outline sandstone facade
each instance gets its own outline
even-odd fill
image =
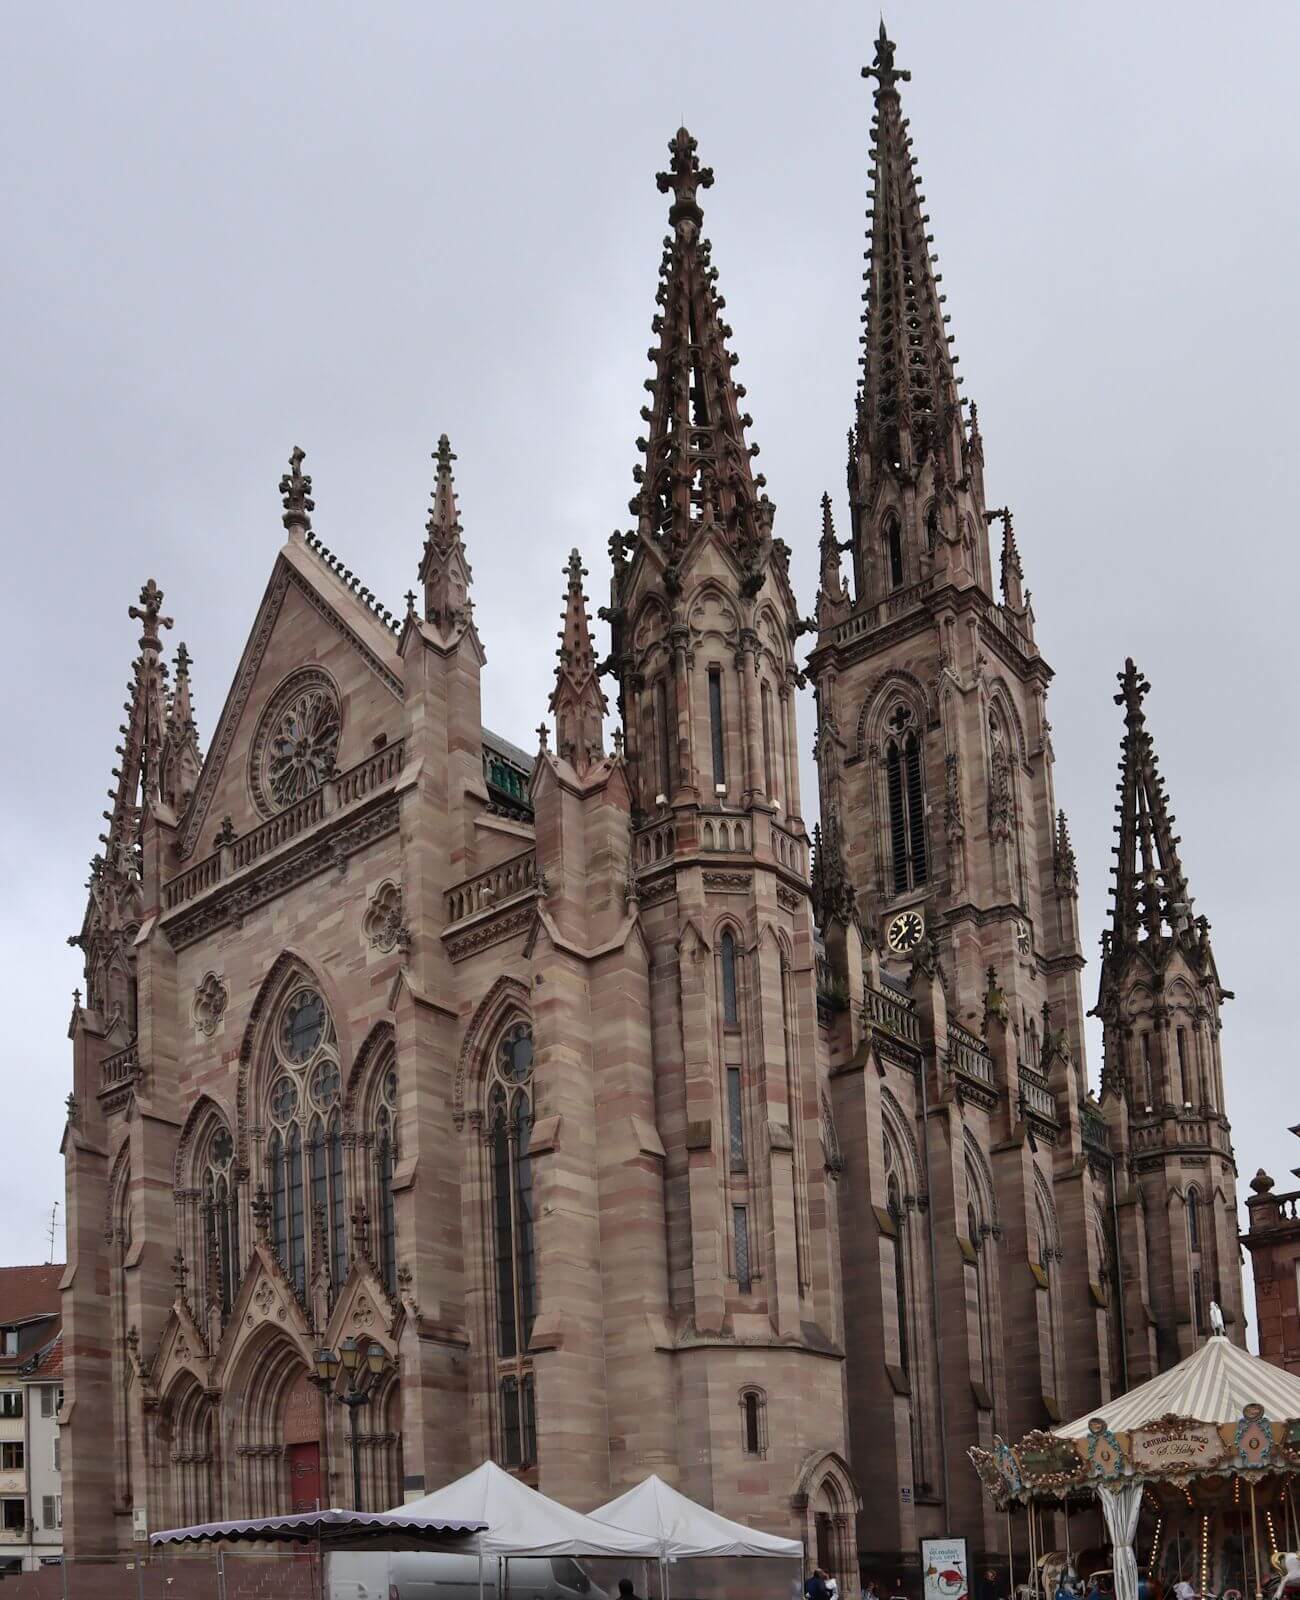
[[[67,1132],[65,1533],[77,1555],[129,1547],[133,1530],[352,1499],[344,1414],[312,1380],[316,1352],[354,1338],[386,1357],[360,1429],[365,1506],[396,1505],[494,1455],[558,1498],[588,1508],[655,1471],[720,1511],[799,1536],[852,1595],[861,1569],[893,1577],[927,1533],[964,1532],[982,1557],[1007,1550],[963,1450],[1085,1409],[1190,1350],[1212,1297],[1242,1337],[1232,1158],[1218,1056],[1219,991],[1205,925],[1193,921],[1142,715],[1143,683],[1128,670],[1116,913],[1101,978],[1107,1061],[1099,1101],[1086,1085],[1075,863],[1053,789],[1047,684],[1010,514],[986,506],[983,440],[959,402],[889,40],[878,41],[865,365],[849,458],[850,539],[841,544],[825,503],[815,624],[802,620],[747,433],[699,200],[713,179],[682,129],[658,184],[671,198],[632,528],[610,542],[610,658],[598,667],[578,553],[568,562],[552,716],[532,756],[481,727],[483,660],[447,439],[441,440],[418,587],[396,619],[316,537],[300,451],[281,482],[286,536],[206,755],[200,752],[184,646],[164,665],[162,595],[148,584],[103,850],[92,865]],[[812,630],[821,834],[814,864],[798,779],[798,639]],[[620,728],[607,749],[602,675],[614,685]],[[989,523],[1001,524],[1000,599],[995,595]]]

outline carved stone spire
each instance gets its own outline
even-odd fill
[[[987,521],[1001,520],[1003,529],[1001,556],[1001,584],[1003,603],[1011,610],[1022,614],[1026,606],[1023,586],[1023,569],[1018,549],[1010,508],[1003,507],[986,513]]]
[[[1179,837],[1173,833],[1174,818],[1168,808],[1163,779],[1159,775],[1153,742],[1146,725],[1143,702],[1151,686],[1129,658],[1119,678],[1120,690],[1114,701],[1124,708],[1126,729],[1120,766],[1116,859],[1109,952],[1119,955],[1144,941],[1168,940],[1187,933],[1192,927],[1190,894],[1178,852]]]
[[[819,824],[814,827],[811,884],[812,901],[817,925],[824,932],[833,919],[847,923],[857,918],[856,896],[843,859],[841,830],[837,813],[831,811],[827,814],[825,826]]]
[[[179,813],[197,785],[202,759],[192,701],[190,674],[192,660],[183,640],[176,650],[173,690],[167,703],[164,747],[162,759],[163,798]]]
[[[471,625],[472,603],[469,596],[472,574],[466,555],[458,514],[452,466],[455,459],[447,434],[441,434],[433,459],[437,465],[433,501],[426,525],[426,536],[419,574],[424,587],[425,619],[447,635]]]
[[[845,619],[851,611],[851,600],[844,580],[840,556],[842,548],[835,531],[831,499],[828,493],[822,495],[822,529],[820,541],[820,576],[816,607],[817,626],[823,629]]]
[[[935,451],[951,451],[959,462],[964,435],[960,421],[957,385],[931,247],[906,121],[902,116],[897,83],[910,80],[910,73],[895,68],[895,45],[888,39],[882,23],[873,64],[863,69],[863,77],[876,78],[871,207],[872,218],[865,295],[863,374],[858,407],[859,446],[876,465],[910,470]]]
[[[306,455],[301,447],[295,446],[291,453],[288,472],[282,475],[279,485],[284,507],[283,524],[286,530],[298,529],[305,534],[312,527],[310,513],[316,508],[312,497],[312,478],[302,473],[301,468]]]
[[[673,563],[701,529],[711,524],[748,564],[756,564],[770,545],[772,504],[761,491],[766,480],[749,465],[758,446],[745,444],[745,431],[753,421],[739,406],[746,390],[731,378],[737,358],[726,349],[731,330],[720,315],[726,303],[716,291],[717,274],[707,240],[701,236],[702,213],[697,194],[713,183],[712,170],[698,165],[695,139],[682,127],[670,142],[671,168],[656,175],[660,190],[673,196],[668,218],[672,231],[665,242],[653,329],[657,341],[649,353],[657,374],[647,382],[652,402],[641,411],[648,433],[637,442],[646,459],[634,472],[639,488],[630,505],[641,535]]]
[[[557,652],[556,682],[548,704],[556,720],[557,750],[560,758],[569,762],[580,774],[586,772],[593,763],[603,757],[602,721],[607,708],[606,698],[600,688],[583,580],[588,574],[575,547],[566,566],[567,584],[563,625]]]
[[[1059,892],[1077,893],[1078,877],[1076,856],[1071,842],[1066,815],[1063,809],[1058,811],[1054,848],[1054,880]]]

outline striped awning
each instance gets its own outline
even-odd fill
[[[1090,1419],[1102,1416],[1111,1431],[1132,1431],[1170,1415],[1216,1424],[1233,1422],[1241,1418],[1245,1405],[1259,1403],[1270,1421],[1300,1419],[1300,1378],[1234,1345],[1222,1334],[1209,1337],[1192,1355],[1168,1371],[1071,1422],[1051,1431],[1058,1437],[1072,1440],[1088,1438]]]

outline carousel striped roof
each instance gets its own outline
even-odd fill
[[[1112,1431],[1131,1431],[1169,1415],[1215,1424],[1240,1420],[1246,1404],[1259,1403],[1270,1420],[1300,1419],[1300,1378],[1236,1346],[1224,1335],[1213,1335],[1179,1365],[1076,1420],[1052,1430],[1057,1437],[1074,1440],[1088,1437],[1090,1419],[1101,1416]]]

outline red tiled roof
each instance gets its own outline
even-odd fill
[[[59,1284],[65,1270],[64,1263],[41,1265],[0,1267],[0,1325],[15,1324],[45,1315],[57,1315],[60,1310]]]
[[[41,1381],[61,1379],[63,1375],[63,1343],[61,1327],[59,1332],[52,1341],[42,1349],[35,1364],[30,1370],[24,1369],[23,1376]]]

